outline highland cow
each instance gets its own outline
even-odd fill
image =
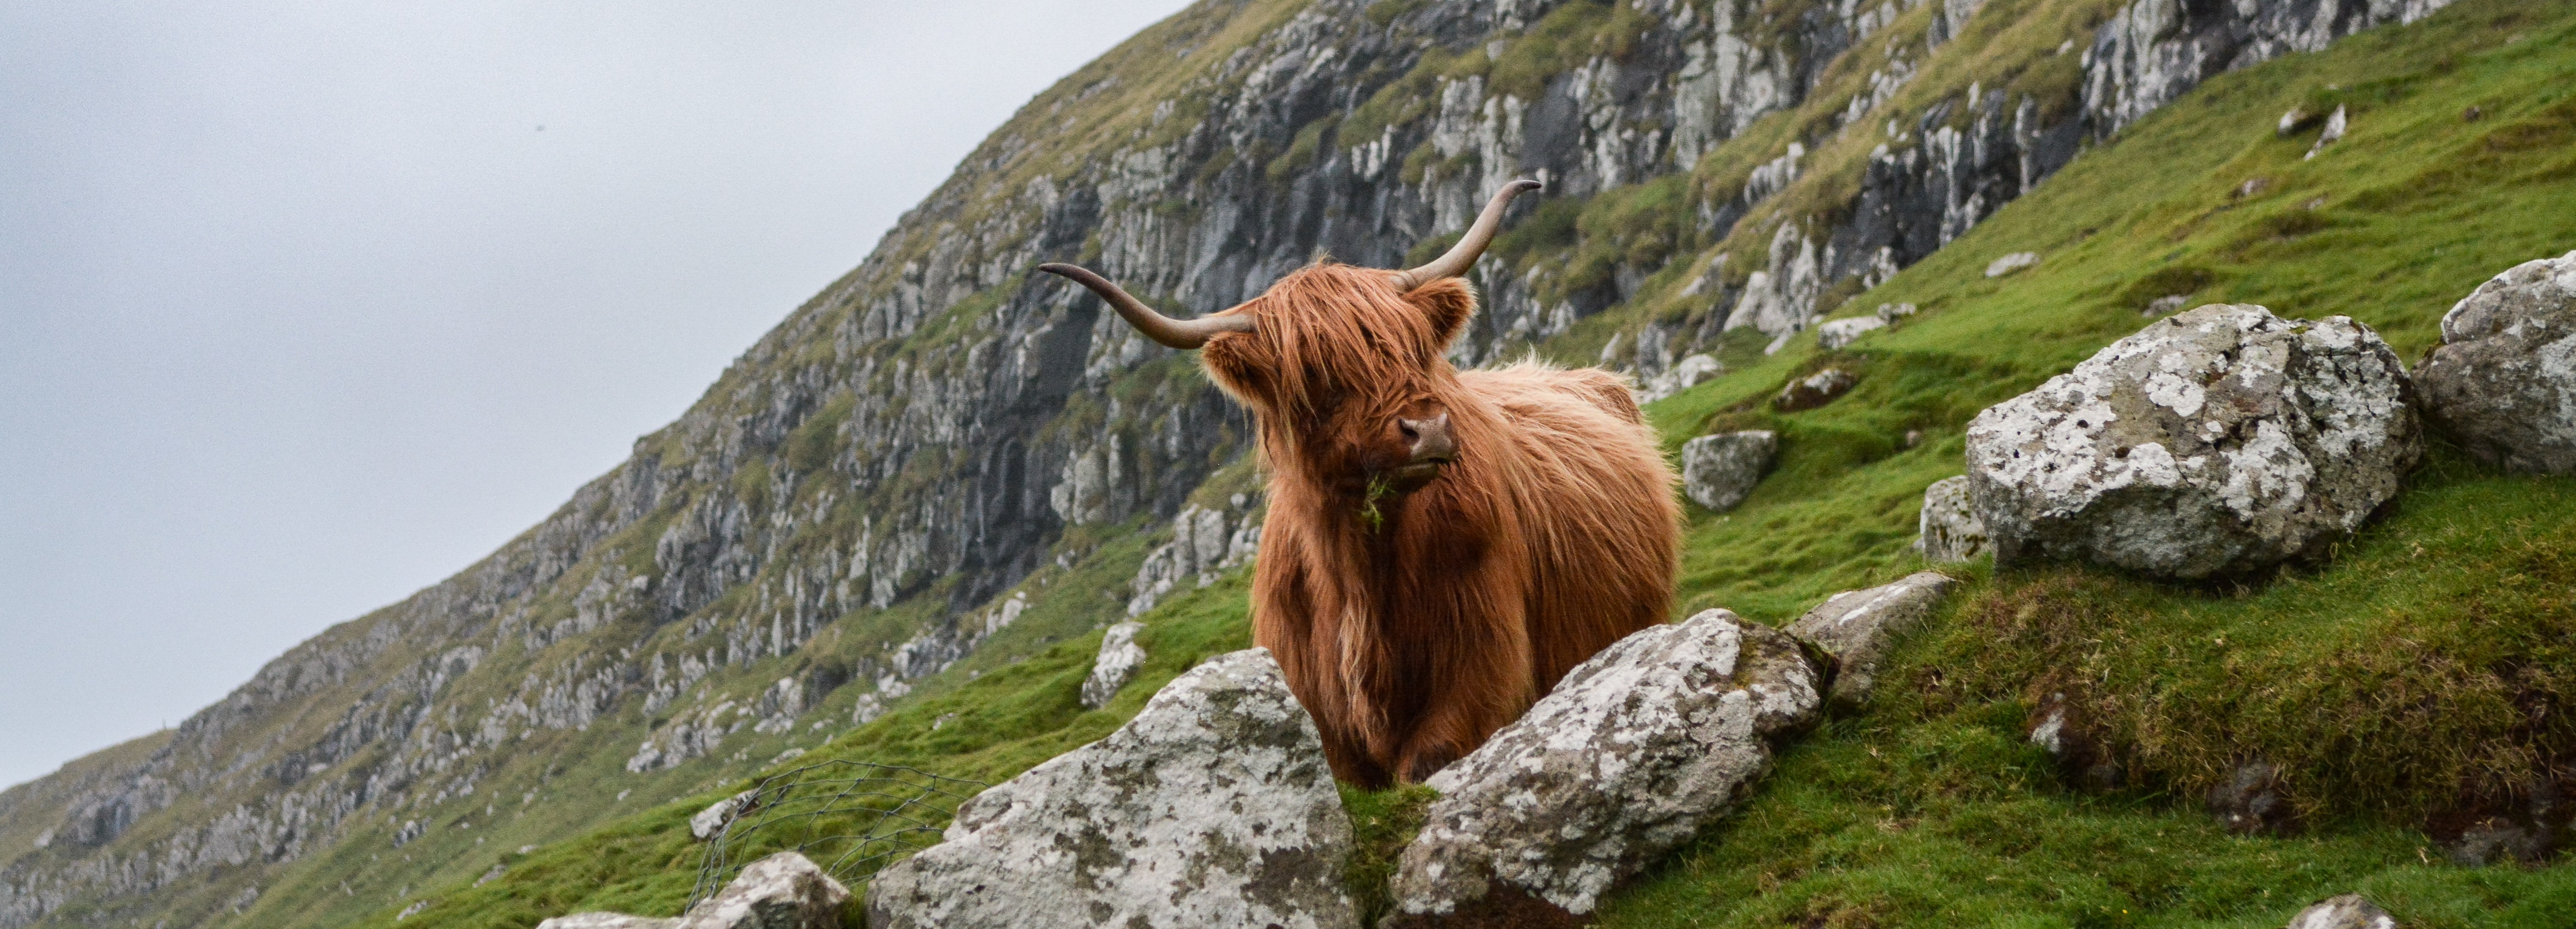
[[[1147,336],[1176,349],[1198,349],[1211,379],[1254,414],[1270,504],[1252,594],[1255,642],[1270,649],[1320,728],[1331,766],[1340,779],[1369,788],[1424,779],[1512,722],[1574,666],[1632,631],[1665,621],[1677,562],[1679,518],[1671,473],[1622,378],[1598,369],[1564,370],[1533,362],[1461,372],[1446,361],[1446,348],[1474,313],[1477,299],[1461,275],[1489,244],[1512,197],[1538,184],[1519,180],[1496,195],[1460,243],[1427,266],[1394,272],[1320,262],[1291,273],[1249,302],[1192,321],[1166,318],[1091,271],[1056,263],[1040,268],[1084,284]]]

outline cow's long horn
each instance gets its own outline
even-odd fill
[[[1481,256],[1497,233],[1504,213],[1510,201],[1521,193],[1541,188],[1542,184],[1536,180],[1520,179],[1505,185],[1489,202],[1473,225],[1459,241],[1443,255],[1420,267],[1405,271],[1390,272],[1390,277],[1398,292],[1405,292],[1435,280],[1462,274]]]
[[[1231,332],[1247,333],[1255,331],[1255,322],[1248,317],[1215,315],[1186,320],[1177,320],[1164,316],[1103,277],[1085,268],[1065,263],[1049,263],[1039,266],[1038,270],[1065,277],[1082,285],[1110,304],[1124,319],[1149,338],[1167,347],[1184,350],[1201,348],[1214,335]]]

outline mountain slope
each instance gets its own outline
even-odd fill
[[[1605,926],[2277,926],[2312,899],[2359,889],[2420,927],[2559,926],[2576,914],[2576,866],[2458,868],[2418,828],[2489,774],[2529,775],[2515,755],[2567,756],[2576,617],[2563,593],[2576,559],[2576,482],[2499,474],[2443,448],[2394,510],[2323,570],[2283,575],[2258,590],[2180,588],[2063,569],[1991,578],[1979,567],[1953,610],[1902,652],[1872,713],[1838,720],[1792,749],[1744,813],[1610,901]],[[2261,301],[2292,315],[2358,314],[2415,355],[2450,302],[2502,266],[2576,247],[2576,121],[2576,6],[2474,2],[2436,19],[2222,79],[2085,158],[1939,255],[1861,297],[1922,300],[1920,317],[1832,354],[1800,341],[1769,361],[1649,407],[1675,443],[1710,426],[1758,425],[1783,431],[1784,463],[1743,508],[1723,516],[1696,511],[1683,595],[1784,621],[1834,588],[1886,580],[1922,566],[1904,550],[1923,485],[1958,471],[1965,420],[2144,324],[2137,307],[2187,277],[2203,299]],[[1084,713],[1073,702],[1097,635],[878,720],[822,753],[994,780],[1109,731],[1161,683],[1206,655],[1246,643],[1240,574],[1158,606],[1141,638],[1156,662],[1105,712]],[[603,905],[670,913],[686,898],[695,853],[677,807],[527,858],[491,886],[450,889],[416,919],[435,926],[516,926],[542,914]],[[2022,733],[2036,700],[2079,679],[2101,682],[2080,699],[2137,783],[2107,795],[2076,788]],[[2310,825],[2291,839],[2232,836],[2190,800],[2247,749],[2284,766]],[[1862,370],[1864,387],[1826,408],[1778,416],[1758,401],[1823,362]],[[2306,161],[2316,130],[2276,137],[2280,112],[2347,105],[2355,127],[2344,141]],[[1399,836],[1403,796],[1347,796],[1366,833]],[[1982,273],[1991,256],[2038,250],[2039,266],[2000,280]],[[2283,210],[2328,213],[2329,225],[2281,236]],[[2559,677],[2482,677],[2479,668],[2517,664]],[[2377,691],[2432,695],[2430,709],[2369,699]],[[2529,701],[2503,717],[2489,712],[2499,694]],[[2265,193],[2234,195],[2253,176],[2267,179]]]
[[[965,775],[996,778],[1114,725],[1117,714],[1080,714],[1059,686],[1088,659],[1083,637],[1123,609],[1165,519],[1195,503],[1237,534],[1258,520],[1239,416],[1183,358],[1142,341],[1076,291],[1026,276],[1043,259],[1085,260],[1155,301],[1199,313],[1229,304],[1323,248],[1347,260],[1387,265],[1441,241],[1503,179],[1529,172],[1551,183],[1479,272],[1488,305],[1456,354],[1470,363],[1530,350],[1658,375],[1698,350],[1719,354],[1736,372],[1654,408],[1670,437],[1770,414],[1739,408],[1815,358],[1798,332],[1871,286],[1941,309],[1909,338],[1978,293],[1898,270],[1951,275],[1984,259],[1939,250],[2090,146],[2136,135],[2141,117],[2207,78],[2434,6],[2296,1],[2199,8],[2070,0],[1916,3],[1272,2],[1202,3],[1131,40],[1030,102],[852,272],[766,335],[683,417],[529,533],[459,576],[303,644],[178,729],[0,796],[0,929],[42,923],[345,924],[510,866],[487,890],[522,889],[522,916],[559,903],[669,905],[671,806],[895,708],[833,749],[955,761]],[[1872,371],[1860,401],[1787,422],[1790,459],[1749,511],[1696,523],[1684,604],[1719,602],[1769,618],[1903,563],[1913,495],[1957,458],[1954,437],[1899,454],[1901,428],[1941,427],[2116,335],[2119,308],[2003,316],[2011,355],[1929,351]],[[1232,640],[1222,583],[1161,607],[1200,618],[1173,659]],[[613,820],[625,852],[509,851],[561,841]],[[2441,269],[2472,284],[2500,254],[2481,250]],[[579,889],[527,883],[553,868],[591,875]],[[2257,270],[2269,253],[2257,242],[2227,254]],[[2177,166],[2158,178],[2160,191],[2200,180]],[[2270,272],[2210,267],[2229,286]],[[2004,235],[2071,230],[2030,219]],[[984,725],[930,728],[952,711]]]

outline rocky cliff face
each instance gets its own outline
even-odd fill
[[[302,644],[162,740],[0,794],[0,929],[46,923],[257,918],[266,886],[354,890],[347,865],[316,863],[322,848],[366,843],[377,907],[449,852],[395,866],[412,842],[463,843],[445,830],[564,828],[511,825],[537,800],[609,812],[608,790],[554,790],[586,770],[661,798],[801,735],[862,722],[1070,587],[1048,583],[1086,565],[1134,574],[1141,552],[1118,541],[1171,520],[1208,476],[1244,455],[1249,424],[1184,358],[1138,337],[1081,290],[1027,272],[1043,260],[1082,260],[1151,301],[1196,314],[1229,306],[1316,255],[1385,266],[1457,229],[1504,180],[1533,175],[1550,186],[1477,271],[1487,307],[1453,354],[1467,364],[1534,349],[1655,375],[1746,330],[1775,345],[1863,286],[1931,253],[2098,141],[2214,74],[2432,11],[2439,0],[2137,0],[1791,0],[1207,0],[1131,40],[1034,99],[850,272],[749,349],[694,408],[532,530],[464,573]],[[1195,577],[1259,536],[1243,501],[1200,511],[1119,602]]]

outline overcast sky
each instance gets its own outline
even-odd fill
[[[633,439],[673,419],[757,336],[864,256],[885,230],[1021,103],[1078,65],[1184,5],[1180,0],[435,2],[13,0],[0,6],[0,786],[25,781],[83,754],[184,719],[301,639],[451,575],[536,521],[627,454]]]

